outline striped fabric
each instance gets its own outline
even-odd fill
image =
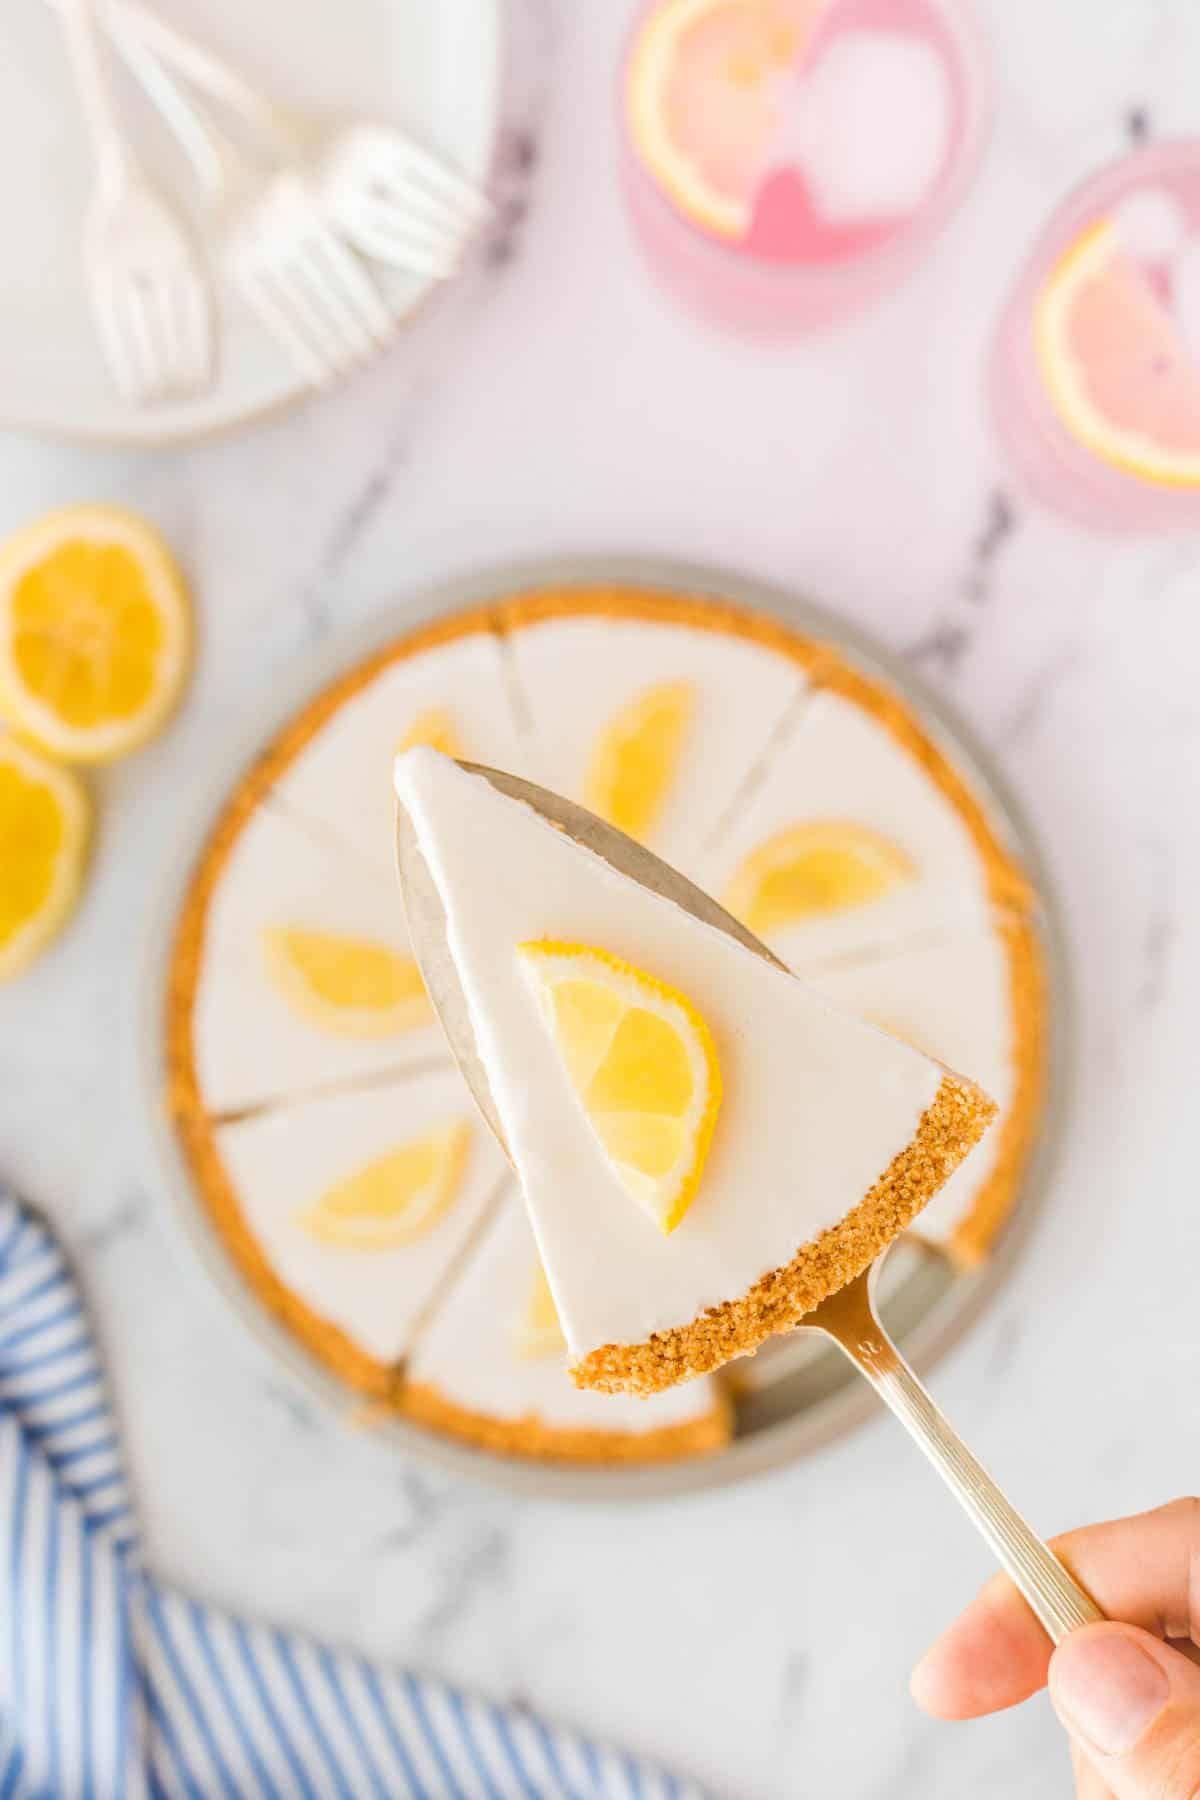
[[[162,1586],[140,1564],[136,1522],[124,1479],[117,1430],[87,1318],[66,1259],[43,1221],[0,1189],[0,1800],[227,1800],[579,1800],[700,1800],[699,1791],[668,1774],[538,1720],[283,1631],[242,1621]]]

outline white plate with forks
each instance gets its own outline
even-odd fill
[[[218,374],[212,389],[193,398],[138,409],[123,400],[104,364],[84,284],[81,238],[94,173],[58,19],[43,0],[9,0],[0,70],[0,155],[9,174],[0,187],[0,230],[6,249],[0,291],[0,423],[49,435],[110,443],[153,445],[210,435],[278,410],[311,391],[294,362],[225,284],[218,284]],[[489,178],[498,121],[501,60],[501,0],[243,0],[240,5],[201,0],[153,0],[159,15],[226,58],[278,101],[330,126],[363,119],[400,125],[480,188]],[[160,191],[203,240],[216,229],[185,155],[116,56],[112,59],[123,124]],[[437,277],[375,270],[393,318],[404,318],[435,286]]]

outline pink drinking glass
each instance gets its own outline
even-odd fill
[[[1131,153],[1079,185],[1052,217],[1036,244],[1000,317],[988,377],[990,408],[998,440],[1022,488],[1046,506],[1093,528],[1120,532],[1200,525],[1200,486],[1165,486],[1106,462],[1067,430],[1048,395],[1038,366],[1034,336],[1034,309],[1053,266],[1088,228],[1111,216],[1132,196],[1145,192],[1172,195],[1200,233],[1200,140],[1163,142]]]
[[[846,34],[879,34],[920,40],[932,50],[945,77],[947,124],[938,169],[916,205],[905,213],[808,228],[771,228],[802,186],[798,171],[777,170],[767,178],[755,199],[755,224],[741,243],[717,235],[682,212],[648,167],[630,132],[627,110],[631,67],[645,22],[663,1],[654,0],[639,13],[623,63],[620,92],[623,184],[635,233],[656,275],[689,306],[720,323],[767,336],[782,337],[835,326],[896,288],[961,201],[979,160],[987,119],[987,82],[979,34],[965,0],[829,0],[802,49],[801,81]]]

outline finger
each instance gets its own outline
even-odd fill
[[[929,1649],[913,1671],[909,1688],[917,1704],[927,1713],[945,1719],[968,1719],[1021,1703],[1045,1685],[1052,1647],[1048,1638],[1006,1576],[994,1577],[953,1624]]]
[[[1200,1500],[1179,1501],[1146,1514],[1074,1531],[1052,1541],[1057,1553],[1108,1615],[1162,1635],[1200,1640]],[[926,1711],[945,1718],[970,1718],[1019,1703],[1045,1684],[1051,1651],[1050,1641],[1021,1596],[1005,1576],[995,1577],[919,1664],[912,1679],[913,1696]]]
[[[1049,1670],[1050,1695],[1057,1715],[1116,1800],[1193,1800],[1200,1791],[1200,1669],[1149,1633],[1133,1626],[1103,1623],[1075,1630],[1055,1651]]]
[[[1112,1793],[1078,1745],[1073,1742],[1069,1745],[1075,1784],[1075,1800],[1113,1800]]]

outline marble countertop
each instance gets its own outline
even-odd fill
[[[200,599],[202,650],[185,712],[160,744],[103,779],[99,851],[81,918],[56,951],[0,999],[0,1166],[58,1221],[81,1259],[109,1352],[154,1562],[192,1589],[435,1670],[664,1756],[729,1795],[918,1800],[1066,1794],[1067,1759],[1044,1701],[979,1726],[938,1726],[918,1716],[905,1693],[910,1662],[990,1569],[983,1548],[894,1426],[882,1419],[812,1461],[730,1492],[621,1511],[515,1501],[399,1462],[323,1416],[281,1376],[266,1375],[169,1242],[130,1074],[147,922],[214,754],[282,672],[359,621],[408,616],[423,583],[497,559],[567,551],[652,551],[734,564],[820,597],[919,663],[992,745],[1042,831],[1065,904],[1079,982],[1078,1101],[1050,1207],[1009,1288],[934,1379],[937,1394],[1030,1517],[1046,1530],[1159,1502],[1193,1484],[1200,1341],[1194,1327],[1200,1221],[1187,1119],[1194,1117],[1200,934],[1187,908],[1200,887],[1200,538],[1099,541],[1026,506],[1011,492],[983,425],[980,365],[999,300],[1036,222],[1080,175],[1139,137],[1196,129],[1200,12],[1192,0],[1060,0],[1054,8],[979,0],[997,72],[995,133],[969,201],[913,279],[890,302],[837,335],[769,349],[694,324],[657,290],[630,242],[614,178],[613,79],[629,1],[513,0],[514,67],[500,220],[480,271],[368,376],[270,426],[219,444],[147,457],[0,441],[0,530],[53,503],[104,496],[145,509],[179,546]]]

